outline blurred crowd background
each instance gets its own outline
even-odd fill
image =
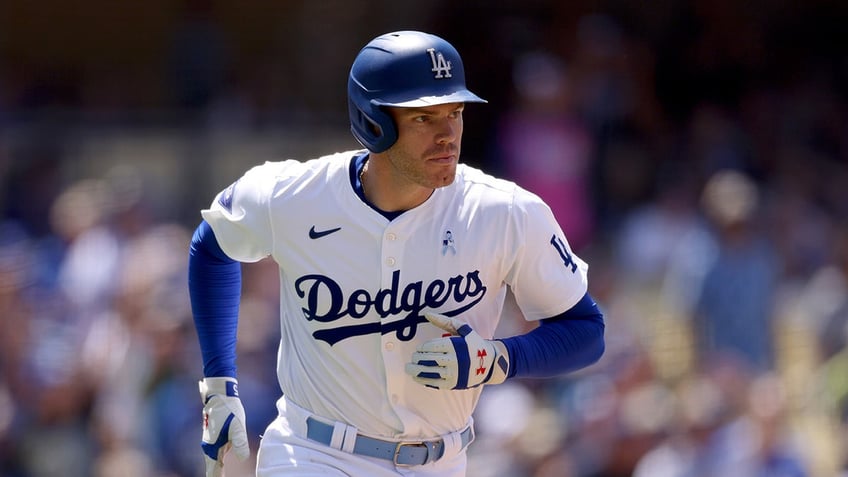
[[[511,382],[486,389],[476,416],[478,439],[471,449],[469,477],[835,477],[848,475],[848,57],[848,3],[838,0],[478,1],[149,0],[141,2],[0,1],[0,477],[201,476],[199,379],[202,365],[187,298],[186,269],[189,236],[215,194],[255,163],[286,158],[305,159],[357,147],[347,128],[346,77],[359,48],[377,34],[398,29],[425,29],[449,39],[464,57],[469,87],[490,102],[467,108],[463,160],[514,180],[548,200],[575,251],[590,264],[590,290],[607,316],[607,353],[596,366],[556,380]],[[254,452],[264,425],[274,416],[278,291],[275,265],[265,261],[244,266],[244,299],[240,324],[239,376]],[[233,461],[230,475],[251,475],[252,464]],[[499,331],[507,335],[525,329],[511,321]]]

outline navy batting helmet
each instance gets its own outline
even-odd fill
[[[394,145],[398,135],[396,125],[382,106],[416,107],[457,102],[486,102],[466,88],[463,64],[458,52],[450,43],[435,35],[414,31],[400,31],[382,35],[372,40],[359,52],[352,65],[348,82],[348,102],[352,133],[361,144],[374,153],[382,152]]]

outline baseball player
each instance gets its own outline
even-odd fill
[[[254,167],[216,196],[195,233],[190,247],[189,288],[204,363],[200,392],[204,406],[202,444],[208,476],[222,475],[224,453],[231,449],[239,458],[250,456],[244,412],[237,388],[236,335],[240,295],[240,262],[254,262],[269,256],[279,265],[281,335],[276,371],[282,395],[277,404],[279,415],[265,430],[257,454],[256,476],[465,476],[466,450],[474,439],[472,414],[485,385],[495,385],[515,377],[552,377],[591,365],[604,353],[604,318],[587,291],[587,264],[574,254],[547,205],[534,194],[459,162],[465,104],[486,102],[466,88],[463,64],[456,49],[442,38],[422,32],[400,31],[376,37],[357,54],[349,73],[348,90],[351,131],[364,148],[305,161],[270,162]],[[507,293],[512,293],[525,319],[540,324],[527,334],[493,340]]]

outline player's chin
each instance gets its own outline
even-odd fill
[[[444,176],[438,184],[433,187],[436,188],[445,187],[451,185],[454,181],[455,179],[455,175],[452,175],[448,176]]]
[[[457,165],[455,160],[453,161],[446,161],[440,164],[434,169],[430,173],[431,182],[430,186],[434,188],[444,187],[453,183],[455,179]]]
[[[455,181],[456,173],[456,167],[451,167],[448,169],[440,171],[432,176],[431,187],[436,188],[445,187],[451,185]]]

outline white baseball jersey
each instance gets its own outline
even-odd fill
[[[356,174],[353,157],[366,151],[350,151],[307,161],[269,162],[253,168],[221,194],[202,215],[211,226],[223,251],[236,260],[252,263],[270,255],[279,264],[281,293],[281,339],[277,363],[279,384],[288,399],[318,415],[354,426],[366,434],[393,439],[426,438],[456,431],[467,425],[483,386],[467,390],[436,390],[414,382],[403,370],[418,344],[444,333],[423,319],[425,309],[463,318],[484,338],[492,338],[500,318],[508,286],[526,320],[538,320],[562,313],[578,302],[587,291],[587,265],[572,253],[548,206],[532,193],[460,163],[454,184],[435,190],[428,201],[390,221],[361,200],[352,186]]]

